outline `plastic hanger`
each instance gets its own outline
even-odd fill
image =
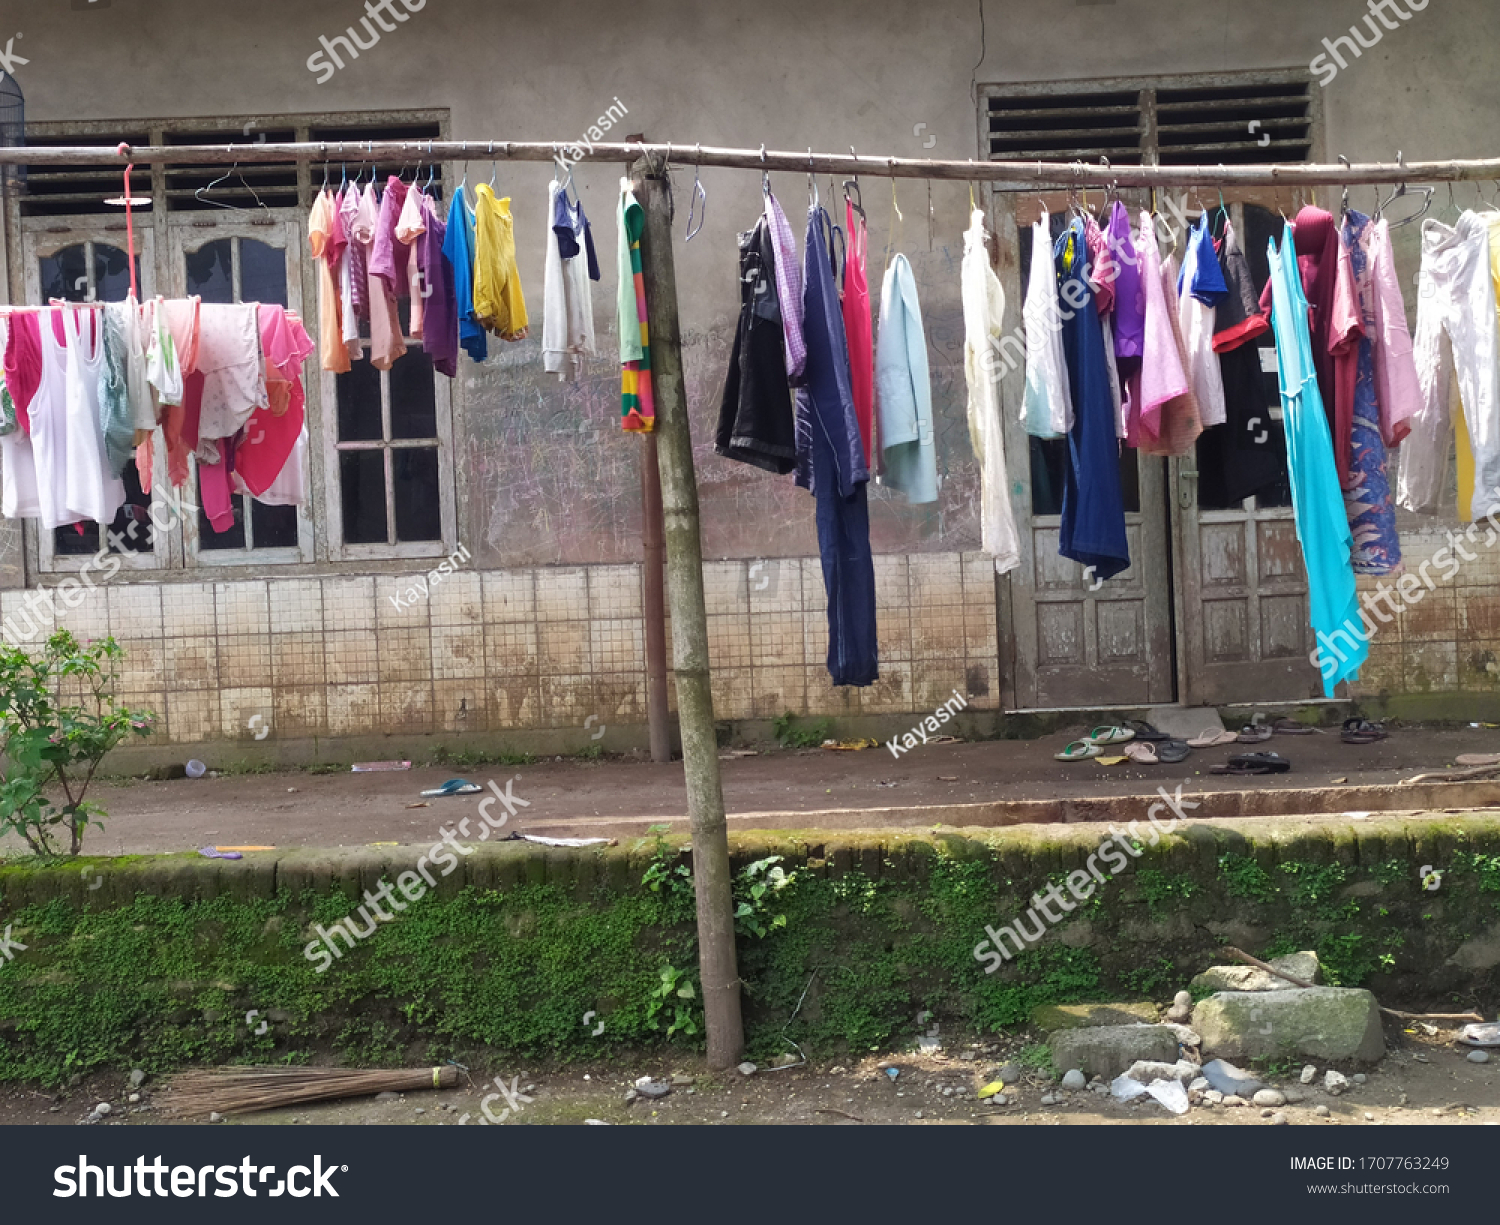
[[[690,201],[685,241],[691,241],[701,230],[706,220],[706,191],[701,183],[701,166],[695,163],[695,179]],[[694,226],[695,209],[697,213],[697,226]],[[698,153],[701,154],[701,142],[698,147]]]

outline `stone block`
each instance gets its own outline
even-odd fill
[[[1221,992],[1202,1001],[1194,1009],[1193,1028],[1202,1036],[1204,1053],[1232,1058],[1273,1057],[1289,1053],[1322,1060],[1374,1063],[1384,1056],[1384,1039],[1377,1002],[1369,991],[1327,987],[1258,992]]]
[[[1078,1069],[1089,1075],[1113,1079],[1141,1060],[1173,1064],[1178,1058],[1178,1044],[1175,1034],[1165,1027],[1153,1025],[1125,1025],[1073,1028],[1052,1033],[1050,1042],[1053,1064],[1060,1069]]]

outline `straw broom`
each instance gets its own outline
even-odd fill
[[[200,1116],[215,1112],[224,1115],[244,1114],[308,1103],[395,1092],[452,1087],[458,1082],[458,1067],[452,1065],[425,1069],[369,1070],[286,1067],[236,1067],[188,1071],[174,1078],[169,1085],[165,1111],[175,1117]]]

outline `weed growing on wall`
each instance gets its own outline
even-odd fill
[[[0,749],[6,764],[0,783],[0,833],[18,833],[36,855],[57,856],[65,843],[70,855],[79,855],[88,824],[102,829],[103,809],[86,801],[86,793],[103,758],[129,735],[149,736],[154,714],[121,706],[115,697],[119,665],[124,653],[112,636],[80,645],[70,632],[58,629],[35,657],[15,646],[0,645]]]

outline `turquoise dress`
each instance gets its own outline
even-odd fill
[[[1338,682],[1355,678],[1368,655],[1369,630],[1364,628],[1351,559],[1353,540],[1336,468],[1329,426],[1314,367],[1309,326],[1309,304],[1302,285],[1291,224],[1286,225],[1281,252],[1272,239],[1269,244],[1273,309],[1272,322],[1278,359],[1293,507],[1308,580],[1310,619],[1317,636],[1325,696],[1332,698]]]

